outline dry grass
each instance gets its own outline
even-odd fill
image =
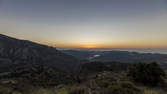
[[[167,94],[167,91],[165,91],[161,89],[153,89],[147,88],[143,88],[143,93],[146,94]]]
[[[157,91],[153,90],[144,90],[144,94],[159,94]]]

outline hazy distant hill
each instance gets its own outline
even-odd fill
[[[91,57],[97,53],[93,51],[89,51],[79,50],[81,51],[77,50],[61,50],[63,53],[71,55],[79,59],[86,60],[87,60]]]
[[[20,40],[3,35],[0,34],[0,71],[6,71],[13,67],[20,66],[29,66],[41,64],[45,64],[47,66],[56,67],[60,69],[68,70],[73,71],[76,67],[78,64],[78,60],[72,56],[68,55],[65,54],[59,51],[55,48],[39,44],[24,40]]]
[[[64,53],[71,55],[80,59],[84,59],[92,61],[110,62],[114,61],[121,62],[128,62],[126,63],[133,62],[151,62],[155,61],[159,63],[163,64],[167,63],[167,54],[160,54],[144,53],[131,52],[125,51],[87,51],[71,50],[63,50]]]

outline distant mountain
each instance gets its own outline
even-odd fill
[[[118,62],[125,62],[129,63],[136,62],[153,62],[155,61],[161,64],[162,66],[162,64],[166,64],[167,62],[167,54],[161,54],[145,53],[130,52],[128,51],[87,51],[71,50],[63,50],[62,52],[66,53],[67,54],[71,55],[79,59],[86,60],[94,61],[109,62],[115,61]]]
[[[26,66],[26,67],[38,65],[43,64],[46,66],[51,67],[55,67],[59,69],[61,69],[67,71],[74,71],[77,67],[79,63],[77,62],[80,61],[72,56],[68,55],[67,55],[59,51],[55,48],[44,45],[39,44],[25,40],[21,40],[13,38],[0,34],[0,72],[7,71],[13,68],[21,66]]]
[[[61,50],[63,53],[74,56],[75,57],[82,60],[89,60],[89,58],[90,58],[97,53],[93,51],[77,50]]]

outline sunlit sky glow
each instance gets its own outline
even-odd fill
[[[21,39],[29,40],[53,46],[67,48],[167,48],[167,0],[0,0],[0,33],[4,34]]]

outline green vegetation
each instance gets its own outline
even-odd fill
[[[135,86],[132,82],[124,81],[122,83],[122,81],[118,83],[113,83],[106,89],[105,90],[105,94],[141,94],[142,92],[139,88]]]
[[[84,86],[75,86],[71,87],[71,88],[69,92],[69,94],[87,94],[87,90],[86,92],[87,88]]]
[[[90,62],[92,63],[87,63],[82,66],[82,71],[80,72],[88,74],[93,73],[101,72],[106,71],[112,71],[116,72],[123,71],[127,70],[128,66],[132,64],[131,63],[127,63],[113,62]]]
[[[98,62],[95,62],[91,63],[87,63],[82,66],[78,73],[73,74],[62,71],[55,68],[50,68],[42,66],[41,65],[37,67],[27,68],[17,68],[12,70],[8,73],[4,73],[0,80],[0,94],[91,94],[145,94],[166,94],[167,92],[167,86],[166,73],[162,70],[158,64],[154,63],[143,63],[129,64],[127,63],[123,65],[121,65],[122,63],[113,64],[115,63],[113,62],[102,63]]]
[[[130,67],[129,67],[128,71],[128,75],[133,81],[146,85],[153,86],[157,86],[158,84],[162,84],[163,80],[164,76],[165,78],[165,73],[160,67],[157,63],[153,62],[154,63],[147,63],[149,64],[143,63],[139,63],[135,64]]]

